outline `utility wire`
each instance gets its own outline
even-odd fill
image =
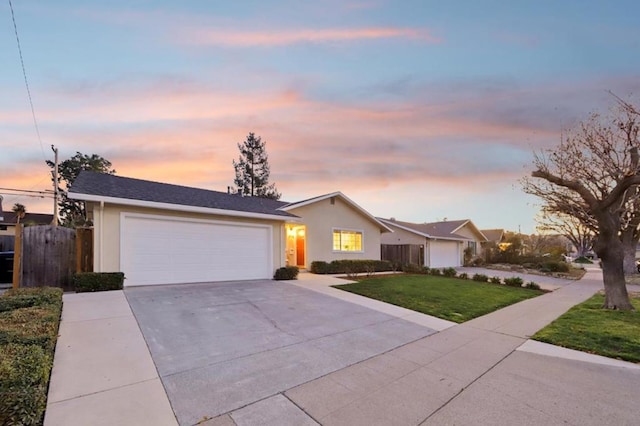
[[[40,146],[43,159],[47,160],[46,159],[38,125],[30,91],[28,83],[26,71],[23,58],[17,27],[11,0],[8,1],[10,8],[17,44],[21,64],[26,88],[29,102],[32,114],[33,121],[37,136]]]

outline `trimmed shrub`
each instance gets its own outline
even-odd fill
[[[274,280],[296,280],[300,269],[296,266],[287,266],[285,267],[278,268],[275,272],[274,276]]]
[[[584,256],[580,256],[573,261],[574,263],[585,264],[593,264],[594,262],[586,257]]]
[[[84,272],[74,274],[73,279],[73,284],[76,292],[91,292],[115,290],[122,290],[125,277],[123,272]]]
[[[564,262],[551,261],[543,263],[542,268],[551,272],[567,272],[570,270],[570,266],[566,263]]]
[[[436,268],[432,268],[429,270],[429,274],[434,276],[438,276],[442,275],[442,271],[440,269]]]
[[[463,279],[467,279],[469,278],[467,273],[465,272],[458,274],[458,278]]]
[[[473,275],[472,279],[473,281],[482,282],[487,282],[489,281],[489,277],[486,275],[477,273]]]
[[[455,277],[457,276],[457,272],[455,268],[451,267],[447,267],[449,268],[444,268],[442,271],[442,275],[446,276],[447,277]]]
[[[496,284],[500,284],[502,283],[502,279],[500,277],[496,276],[490,278],[490,282]]]
[[[35,345],[8,344],[0,346],[0,389],[2,389],[2,396],[0,400],[0,425],[37,425],[42,423],[46,405],[48,383],[52,364],[52,353],[44,350],[39,346]]]
[[[311,263],[310,272],[317,274],[343,274],[365,273],[391,271],[393,270],[393,266],[390,261],[370,260],[334,260],[329,263],[324,261],[314,261]]]
[[[0,314],[0,425],[35,425],[42,424],[46,405],[47,391],[57,336],[62,304],[62,288],[22,288],[8,291],[0,297],[0,305],[3,310]]]
[[[504,278],[504,284],[511,287],[522,287],[523,283],[524,283],[522,278],[518,277],[512,277],[508,278]]]
[[[428,274],[429,272],[429,268],[424,267],[420,265],[414,264],[407,264],[402,266],[402,271],[409,274]]]
[[[528,282],[525,286],[525,288],[535,290],[541,290],[541,289],[540,285],[532,281],[530,282]]]

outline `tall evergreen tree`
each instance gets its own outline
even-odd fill
[[[243,195],[267,198],[276,200],[280,199],[281,195],[276,188],[275,183],[269,183],[270,168],[268,162],[268,156],[266,150],[266,141],[262,141],[260,136],[256,137],[254,133],[250,132],[245,141],[238,144],[240,155],[238,161],[233,161],[235,172],[234,184]]]

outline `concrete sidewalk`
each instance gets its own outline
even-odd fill
[[[593,269],[581,280],[564,286],[554,292],[516,304],[460,325],[335,289],[331,285],[347,282],[337,278],[303,274],[291,284],[329,295],[434,329],[440,332],[252,403],[204,423],[209,426],[234,425],[330,425],[507,424],[637,424],[640,412],[635,396],[640,386],[640,366],[527,340],[529,336],[576,304],[585,300],[602,288],[601,272]],[[176,425],[176,420],[141,332],[122,291],[65,295],[62,319],[44,425]]]
[[[64,294],[63,299],[63,310],[50,385],[44,424],[48,426],[99,425],[178,425],[148,349],[122,290],[96,293]]]

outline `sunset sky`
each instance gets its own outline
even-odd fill
[[[379,0],[188,2],[140,1],[83,2],[59,0],[55,2],[12,0],[41,142],[33,123],[8,1],[0,6],[0,187],[39,190],[52,188],[45,160],[54,158],[49,145],[57,145],[62,161],[75,153],[98,154],[110,160],[119,175],[224,191],[234,180],[232,161],[238,157],[237,145],[252,131],[267,141],[272,180],[288,202],[340,190],[374,215],[415,222],[471,218],[479,228],[501,228],[532,233],[537,200],[522,193],[518,180],[530,172],[533,151],[556,146],[562,129],[570,128],[594,110],[605,111],[613,102],[608,90],[638,105],[640,97],[640,1],[539,0],[535,1],[390,1]],[[0,189],[7,210],[18,200],[32,212],[51,213],[51,201],[12,195]]]

